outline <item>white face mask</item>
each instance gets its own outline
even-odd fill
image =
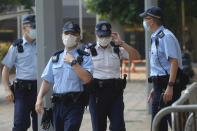
[[[36,29],[30,29],[28,36],[33,40],[37,39],[36,38]]]
[[[63,42],[66,48],[67,46],[67,48],[75,46],[77,43],[76,41],[77,37],[70,34],[66,35],[64,35],[63,38]]]
[[[104,37],[102,38],[97,38],[97,43],[102,46],[105,47],[109,44],[110,44],[110,43],[112,39],[111,37],[106,37],[108,38]]]

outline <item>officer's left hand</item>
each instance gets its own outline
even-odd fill
[[[173,94],[173,87],[169,86],[168,86],[165,91],[164,95],[163,96],[163,100],[164,102],[168,102],[172,100]]]
[[[35,106],[35,111],[39,114],[41,114],[41,110],[43,109],[43,104],[44,106],[42,98],[39,98],[38,96]]]
[[[65,54],[64,58],[64,62],[70,63],[75,59],[74,56],[68,53],[66,54]]]
[[[120,37],[118,33],[119,32],[112,32],[111,37],[112,35],[112,41],[113,41],[118,45],[122,45],[123,42]]]

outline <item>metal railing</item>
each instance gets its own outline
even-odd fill
[[[195,114],[193,113],[191,113],[188,118],[185,125],[185,130],[183,131],[191,131],[192,129],[192,128],[196,130],[195,119]],[[194,124],[193,125],[193,123],[194,123]]]
[[[197,131],[197,116],[196,118],[197,110],[197,82],[195,82],[185,90],[180,99],[176,101],[173,105],[165,108],[158,112],[153,121],[153,123],[152,127],[153,131],[159,131],[159,123],[164,116],[171,113],[172,117],[172,130],[175,131]]]

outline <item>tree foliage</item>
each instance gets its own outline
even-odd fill
[[[1,2],[0,7],[0,12],[7,11],[8,10],[12,10],[14,7],[22,5],[26,8],[30,9],[34,4],[35,0],[0,0],[0,4]]]
[[[141,24],[141,20],[139,17],[139,13],[143,12],[144,8],[144,1],[142,0],[86,0],[86,4],[85,6],[88,10],[88,12],[95,13],[97,13],[112,21],[115,21],[121,24],[122,25],[128,25],[132,26],[139,25],[140,22]]]
[[[158,6],[162,8],[164,15],[165,25],[173,31],[176,35],[181,43],[186,43],[184,42],[183,41],[183,34],[185,32],[187,32],[193,28],[191,26],[194,18],[197,18],[197,14],[195,13],[197,10],[197,0],[183,0],[183,2],[182,4],[182,0],[163,0],[159,0],[158,5]],[[184,32],[183,32],[182,21],[182,9],[183,11],[182,5],[184,2],[185,23]]]
[[[116,21],[122,25],[127,25],[134,26],[138,25],[142,23],[142,19],[138,15],[144,11],[144,0],[86,0],[86,4],[85,6],[88,10],[89,12],[101,15],[108,19],[112,21]],[[181,0],[158,0],[158,6],[161,7],[164,13],[166,24],[173,28],[176,27],[178,21],[180,24],[181,16]],[[197,10],[197,0],[184,0],[185,6],[185,11],[186,19],[188,19],[188,16],[197,17],[197,13],[195,13]]]
[[[114,21],[124,26],[137,27],[142,26],[142,19],[138,15],[144,11],[144,0],[86,0],[86,4],[85,6],[88,10],[91,13],[98,14],[109,20]],[[191,26],[194,18],[197,18],[197,0],[158,0],[158,6],[162,9],[164,16],[164,25],[172,31],[178,38],[181,44],[182,43],[186,43],[187,42],[183,40],[186,34],[183,33],[188,32],[193,28]],[[183,29],[182,22],[182,14],[183,6],[181,5],[184,5],[185,21],[185,26]]]

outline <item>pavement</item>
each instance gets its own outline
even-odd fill
[[[150,121],[151,117],[148,114],[146,110],[146,99],[145,78],[145,66],[138,66],[135,73],[131,73],[131,81],[129,82],[128,83],[124,93],[125,110],[124,112],[126,127],[127,131],[150,131]],[[13,104],[6,101],[5,102],[4,91],[2,84],[0,84],[0,131],[11,131],[13,123]],[[90,131],[92,130],[90,117],[89,110],[88,110],[86,111],[85,111],[80,131]],[[30,128],[28,131],[32,131]],[[109,125],[109,120],[108,122],[108,127]]]

